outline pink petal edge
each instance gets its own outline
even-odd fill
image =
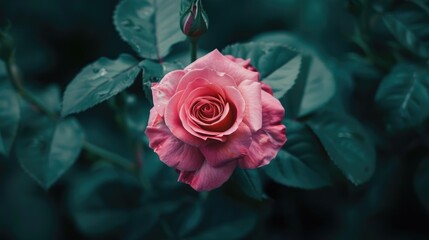
[[[236,167],[237,163],[235,161],[217,168],[211,166],[205,161],[199,170],[190,172],[181,171],[179,175],[178,181],[183,182],[190,185],[194,189],[197,191],[209,191],[219,187],[223,184],[229,179],[233,172]]]

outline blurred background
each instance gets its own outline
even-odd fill
[[[333,187],[316,190],[303,190],[270,184],[266,187],[270,202],[270,210],[265,211],[265,215],[261,224],[269,239],[429,239],[429,215],[415,192],[414,180],[420,157],[427,154],[427,148],[419,145],[412,153],[395,156],[389,155],[386,149],[379,151],[376,173],[369,182],[357,188]],[[389,69],[382,63],[371,66],[349,64],[350,54],[365,56],[364,51],[353,42],[357,22],[347,0],[250,0],[242,1],[220,0],[205,0],[204,5],[210,20],[209,31],[201,38],[200,47],[204,50],[221,49],[232,43],[249,41],[262,34],[270,32],[287,33],[297,45],[304,44],[320,54],[322,58],[339,64],[338,74],[346,74],[337,82],[353,101],[350,107],[357,118],[371,126],[378,117],[371,110],[371,103],[366,103],[372,98],[381,78]],[[112,14],[119,0],[0,0],[0,26],[12,24],[12,34],[16,41],[16,58],[27,85],[36,88],[54,83],[63,89],[83,67],[101,57],[115,58],[121,53],[134,54],[131,48],[120,38],[112,22]],[[119,235],[87,236],[76,224],[67,207],[68,182],[80,176],[76,171],[82,166],[76,166],[48,191],[43,190],[21,169],[16,159],[0,157],[0,239],[117,239]],[[390,49],[378,44],[387,41],[385,28],[377,28],[373,43],[379,57]],[[381,9],[385,2],[393,2],[390,8],[398,7],[401,1],[374,1]],[[357,71],[367,75],[354,75]]]

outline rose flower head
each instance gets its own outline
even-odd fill
[[[179,172],[178,180],[188,184],[197,191],[208,191],[219,187],[229,179],[235,168],[252,169],[266,165],[274,158],[279,150],[286,141],[285,127],[281,122],[284,116],[284,109],[281,104],[272,94],[271,88],[266,84],[260,82],[259,73],[250,65],[250,61],[222,55],[217,49],[191,63],[183,70],[178,70],[167,73],[160,82],[152,84],[152,90],[154,106],[151,110],[148,125],[146,131],[149,141],[149,145],[158,155],[161,161]]]

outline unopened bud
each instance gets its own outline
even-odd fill
[[[9,27],[8,27],[4,30],[0,30],[0,59],[4,61],[9,61],[11,58],[14,52],[15,44],[14,46],[14,41],[10,34],[9,33]]]
[[[185,11],[181,13],[181,17],[180,26],[183,33],[188,36],[192,38],[197,38],[204,34],[208,29],[208,18],[206,13],[203,8],[201,0],[191,0],[189,6],[185,10]]]

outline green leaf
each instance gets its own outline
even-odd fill
[[[260,175],[257,170],[253,169],[254,170],[249,170],[237,168],[234,172],[232,176],[230,182],[231,180],[234,184],[235,188],[238,188],[247,196],[260,201],[264,198],[264,194],[262,180]]]
[[[23,128],[19,133],[16,143],[17,157],[22,167],[42,186],[47,189],[55,183],[74,163],[78,157],[82,147],[84,138],[84,133],[76,120],[72,118],[62,120],[56,123],[46,118],[39,118]]]
[[[420,202],[429,213],[429,158],[427,157],[422,159],[417,169],[414,179],[414,188]]]
[[[173,45],[186,39],[185,35],[181,32],[179,24],[181,2],[178,0],[173,1],[167,0],[123,0],[118,5],[114,14],[114,23],[118,32],[124,41],[128,42],[131,46],[141,57],[155,60],[159,60],[166,56]]]
[[[65,90],[63,102],[62,116],[83,111],[110,98],[128,87],[133,83],[140,71],[138,63],[132,56],[123,54],[116,60],[110,60],[106,58],[102,58],[84,68],[69,84]]]
[[[268,176],[276,182],[282,184],[286,186],[294,187],[306,189],[314,189],[322,187],[329,185],[329,181],[326,179],[315,170],[314,171],[313,166],[309,165],[305,162],[299,159],[293,155],[282,149],[281,149],[277,155],[276,158],[271,161],[271,163],[263,168],[262,169],[266,174]]]
[[[329,160],[320,143],[312,131],[305,125],[301,123],[293,121],[288,121],[284,124],[287,126],[287,134],[288,140],[284,146],[270,164],[262,168],[262,169],[267,176],[279,183],[287,186],[308,189],[315,189],[331,185],[332,181],[329,170]]]
[[[20,116],[20,108],[18,98],[18,96],[8,81],[7,74],[4,68],[2,63],[0,61],[0,126],[0,154],[7,156],[9,154],[17,133]]]
[[[292,114],[286,114],[286,117],[290,118],[294,118],[295,116],[294,112],[297,112],[297,116],[300,117],[308,114],[318,109],[332,99],[336,91],[336,86],[334,74],[325,62],[327,62],[318,52],[314,46],[306,43],[306,41],[294,35],[283,32],[274,32],[262,34],[254,38],[255,41],[265,43],[273,43],[289,47],[301,53],[303,57],[300,71],[293,87],[299,89],[291,89],[288,94],[291,95],[284,101],[282,101],[286,109],[288,109],[288,105],[300,106],[295,108],[299,108],[299,111],[293,109]],[[306,85],[305,86],[303,91],[300,90],[302,84]]]
[[[419,0],[419,5],[417,5],[417,8],[405,8],[405,7],[398,11],[386,14],[382,18],[384,23],[388,29],[401,45],[407,49],[411,52],[420,57],[427,58],[429,57],[429,15],[427,11],[429,7],[429,4]]]
[[[166,74],[174,70],[183,69],[183,66],[178,62],[170,62],[164,61],[163,63],[159,63],[154,61],[148,60],[143,60],[139,65],[143,70],[143,89],[145,93],[147,100],[151,103],[153,102],[151,89],[152,83],[157,82],[159,82],[165,75]]]
[[[171,227],[172,233],[177,236],[181,239],[187,239],[186,236],[187,236],[197,229],[198,225],[205,221],[203,214],[204,214],[205,210],[203,205],[204,201],[200,198],[198,199],[193,199],[192,203],[188,202],[170,214],[169,213],[168,219]]]
[[[73,183],[70,189],[68,206],[73,219],[80,231],[89,236],[102,236],[108,234],[112,234],[123,228],[128,224],[132,223],[131,221],[133,214],[137,215],[141,214],[139,209],[142,191],[138,181],[129,173],[108,166],[104,166],[86,173]],[[157,219],[157,216],[153,216],[148,214],[146,215],[148,223],[153,218]],[[145,222],[140,222],[140,228],[146,228]]]
[[[308,124],[317,136],[324,147],[329,156],[332,161],[353,184],[359,185],[369,180],[375,169],[375,147],[369,134],[358,121],[351,117],[334,111],[325,110],[312,117],[309,121]]]
[[[257,210],[249,206],[242,202],[234,201],[217,191],[212,191],[208,198],[204,203],[202,221],[200,223],[197,228],[188,235],[187,235],[185,239],[199,240],[208,239],[224,239],[227,235],[227,239],[247,239],[246,236],[254,229],[258,219]]]
[[[427,68],[417,66],[408,64],[399,64],[392,69],[389,75],[386,76],[382,81],[377,91],[375,99],[377,107],[382,113],[387,130],[391,132],[406,130],[419,126],[423,121],[429,117],[429,108],[427,107],[429,104],[429,72]]]
[[[286,93],[294,84],[300,71],[302,57],[299,53],[283,45],[270,43],[258,42],[249,42],[251,43],[240,44],[236,44],[226,47],[222,52],[226,54],[245,59],[251,59],[251,63],[259,72],[262,81],[268,84],[272,87],[274,96],[279,99],[283,97]]]
[[[332,72],[319,56],[315,55],[311,55],[311,63],[308,70],[305,88],[300,107],[300,110],[298,116],[303,116],[308,114],[318,109],[327,103],[334,95],[336,91],[336,86],[334,76]]]

